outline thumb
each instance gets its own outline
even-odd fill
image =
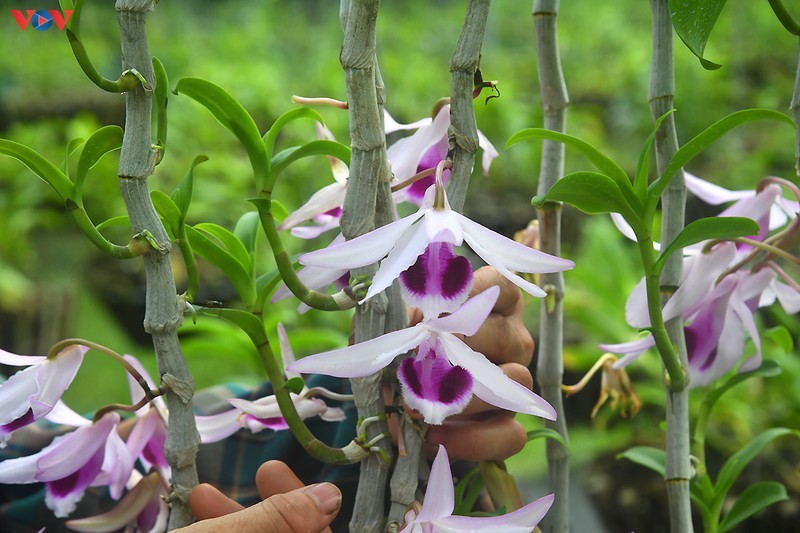
[[[259,503],[241,511],[221,517],[196,523],[194,527],[203,526],[209,531],[235,531],[239,533],[302,533],[320,533],[329,525],[338,512],[341,505],[342,497],[338,488],[330,483],[320,483],[289,492],[275,495]],[[201,527],[198,531],[207,531]]]

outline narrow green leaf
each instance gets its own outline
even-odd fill
[[[769,444],[775,439],[782,436],[793,434],[800,437],[800,432],[786,428],[773,428],[764,431],[758,435],[746,445],[730,457],[723,466],[717,478],[715,486],[716,496],[716,503],[721,504],[733,484],[746,466]]]
[[[289,211],[279,200],[272,199],[270,208],[273,216],[277,221],[283,221],[289,215]]]
[[[635,192],[642,205],[646,202],[648,180],[649,158],[654,138],[664,120],[676,110],[672,109],[658,118],[651,133],[648,137],[639,155],[639,160],[633,186]]]
[[[596,148],[585,141],[573,136],[541,128],[530,128],[521,130],[512,135],[506,144],[507,148],[521,141],[537,139],[547,139],[560,142],[577,149],[583,153],[600,171],[608,176],[616,183],[631,205],[636,208],[639,203],[634,194],[629,178],[623,169],[612,160],[603,154]]]
[[[68,144],[66,148],[65,154],[65,158],[61,167],[61,171],[67,176],[69,175],[68,168],[68,162],[69,158],[86,140],[82,138],[76,138],[71,140]]]
[[[162,158],[166,148],[167,138],[167,112],[169,85],[168,77],[165,69],[159,58],[153,57],[152,60],[154,71],[155,85],[156,85],[153,102],[156,120],[156,141],[158,145],[162,147]]]
[[[731,530],[737,525],[770,505],[789,498],[785,488],[781,483],[770,481],[753,484],[745,489],[725,516],[719,527],[719,532],[724,533]]]
[[[220,87],[208,81],[196,78],[182,78],[178,83],[175,89],[175,94],[184,94],[195,100],[209,110],[219,122],[235,135],[245,147],[251,162],[259,186],[269,173],[269,162],[266,149],[255,121],[239,102]]]
[[[312,156],[322,155],[335,157],[343,161],[348,165],[350,164],[350,148],[338,142],[325,140],[316,140],[307,143],[298,147],[294,147],[283,150],[274,156],[271,161],[271,180],[273,180],[285,170],[287,166],[299,159]]]
[[[549,428],[540,428],[533,430],[527,432],[527,442],[529,442],[541,438],[549,438],[555,440],[564,446],[569,447],[561,434],[554,430]]]
[[[0,139],[0,154],[7,155],[16,159],[27,167],[41,179],[50,185],[58,194],[64,200],[70,198],[73,188],[73,184],[64,172],[34,150],[22,144],[5,139]]]
[[[193,191],[194,173],[196,166],[208,160],[208,157],[204,155],[199,155],[193,161],[190,168],[180,181],[176,187],[171,193],[170,196],[179,209],[181,223],[185,220],[193,195]]]
[[[689,49],[700,61],[702,66],[708,70],[719,69],[721,65],[705,59],[703,55],[709,37],[727,0],[669,0],[669,7],[673,25],[677,34]]]
[[[615,181],[606,175],[596,172],[583,171],[570,174],[557,181],[546,195],[534,197],[532,203],[540,205],[547,201],[561,201],[569,204],[588,214],[621,213],[629,220],[634,214],[630,206],[626,201]]]
[[[306,107],[302,107],[288,111],[276,119],[272,126],[263,137],[263,141],[267,152],[267,156],[270,160],[274,151],[274,146],[281,129],[289,123],[302,118],[314,120],[321,123],[325,123],[319,113],[313,109]]]
[[[793,350],[794,346],[794,340],[789,330],[784,325],[779,325],[762,332],[761,334],[762,338],[768,340],[781,350],[783,352],[787,354]]]
[[[252,275],[252,267],[251,258],[248,250],[241,240],[232,232],[222,226],[212,223],[197,223],[194,228],[207,234],[217,239],[225,249],[229,253],[243,266],[248,273]]]
[[[663,450],[647,446],[635,446],[617,455],[617,459],[624,458],[648,468],[659,474],[663,477],[665,473],[666,454]]]
[[[715,239],[733,239],[758,234],[759,226],[757,222],[749,218],[741,217],[707,217],[695,221],[687,225],[683,229],[662,251],[657,260],[655,267],[658,273],[670,255],[678,250],[706,240]]]
[[[198,314],[210,316],[215,316],[229,321],[244,331],[255,345],[259,345],[266,341],[266,337],[262,320],[250,312],[239,309],[221,308],[199,308]],[[191,225],[186,227],[191,230]]]
[[[255,211],[251,211],[243,214],[238,220],[234,229],[234,235],[241,241],[248,252],[252,255],[255,252],[256,240],[260,226],[259,212]]]
[[[189,225],[185,225],[184,228],[194,253],[203,257],[225,273],[237,291],[244,305],[249,306],[253,304],[256,299],[255,282],[248,268],[219,244],[200,231]]]
[[[123,132],[122,128],[114,125],[110,125],[101,128],[92,134],[86,142],[79,159],[73,193],[73,199],[78,203],[82,195],[82,189],[85,178],[89,170],[94,167],[105,154],[120,149],[122,145]]]
[[[696,156],[728,132],[738,126],[746,123],[761,120],[778,120],[794,126],[792,119],[783,113],[767,109],[747,109],[730,114],[713,124],[682,146],[673,156],[668,163],[661,176],[650,185],[648,195],[648,212],[654,209],[667,185],[677,172]]]
[[[150,192],[151,199],[157,212],[164,222],[166,227],[170,230],[171,236],[174,240],[180,232],[180,228],[182,221],[180,210],[171,197],[162,191],[155,189]]]
[[[130,221],[128,215],[119,215],[121,216],[112,217],[106,220],[101,223],[96,225],[97,231],[102,231],[107,228],[116,227],[130,227]]]

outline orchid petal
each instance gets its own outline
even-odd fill
[[[456,516],[449,516],[435,521],[436,525],[443,531],[463,532],[468,531],[502,531],[506,533],[529,533],[543,518],[549,510],[554,500],[554,495],[550,494],[530,503],[519,509],[503,515],[488,517]]]
[[[304,373],[318,373],[338,377],[362,377],[375,373],[391,363],[395,356],[408,351],[417,346],[431,334],[421,323],[412,327],[388,333],[378,337],[344,348],[330,351],[306,357],[291,365],[288,370],[293,372]]]
[[[426,250],[413,265],[400,274],[400,285],[403,297],[408,305],[421,309],[425,318],[436,318],[442,313],[451,313],[457,310],[466,300],[472,284],[473,275],[471,265],[465,257],[454,254],[452,246],[446,243],[430,243]]]
[[[317,219],[317,225],[301,226],[293,227],[290,232],[294,237],[308,240],[317,238],[324,233],[340,227],[340,221],[339,217],[331,217],[328,221],[321,223]]]
[[[492,161],[500,155],[497,150],[485,135],[478,129],[477,133],[479,141],[479,147],[483,150],[482,159],[482,165],[483,175],[487,177]]]
[[[101,446],[100,451],[91,456],[72,473],[64,477],[52,480],[46,483],[45,504],[53,511],[55,516],[60,518],[67,516],[75,510],[77,502],[81,500],[86,489],[100,472],[104,459]]]
[[[287,335],[285,328],[282,323],[277,323],[277,330],[282,361],[285,369],[286,368],[297,360],[296,359]],[[299,377],[298,375],[290,372],[285,372],[287,378]]]
[[[744,348],[744,330],[738,318],[729,318],[724,325],[715,348],[715,356],[712,362],[704,369],[696,369],[691,363],[689,367],[690,375],[690,388],[694,388],[707,385],[718,379],[729,371],[742,356]]]
[[[270,395],[259,399],[255,401],[250,401],[239,398],[232,398],[227,401],[241,411],[259,418],[272,418],[282,416],[275,396]],[[293,402],[297,399],[297,395],[291,394]]]
[[[43,453],[50,449],[54,445],[58,443],[54,440],[52,444],[45,448],[38,453],[32,455],[11,459],[6,459],[0,462],[0,483],[7,484],[27,484],[37,482],[36,475],[36,463]]]
[[[110,494],[113,499],[117,500],[122,496],[127,482],[133,469],[135,458],[131,456],[126,445],[122,440],[116,431],[111,431],[108,435],[106,443],[102,468],[103,476],[98,476],[92,484],[94,486],[99,486],[108,485]],[[99,478],[103,483],[98,483]]]
[[[398,131],[405,130],[417,129],[431,124],[432,120],[429,116],[409,124],[398,123],[385,109],[384,111],[384,125],[385,133],[388,134]]]
[[[299,208],[288,215],[278,227],[279,230],[283,230],[290,229],[303,222],[312,219],[316,216],[342,205],[346,192],[346,185],[336,182],[325,186],[313,194],[309,200]]]
[[[726,319],[726,313],[732,292],[737,286],[736,279],[727,276],[712,292],[697,312],[691,325],[684,328],[688,357],[689,366],[694,370],[700,373],[704,373],[715,364],[716,351]]]
[[[701,179],[694,175],[684,171],[685,184],[687,189],[706,203],[713,205],[718,205],[726,202],[739,200],[745,198],[754,196],[754,192],[749,190],[739,191],[733,191]]]
[[[242,411],[237,409],[233,409],[214,415],[196,415],[195,418],[197,429],[200,435],[201,443],[206,444],[221,441],[237,432],[241,428],[238,419]]]
[[[730,264],[734,260],[736,253],[736,248],[734,244],[728,242],[717,245],[711,252],[695,257],[687,270],[682,283],[664,307],[663,314],[665,321],[680,316],[685,313],[692,314],[697,306],[709,292],[709,288],[714,286],[715,280]]]
[[[142,364],[138,359],[131,355],[126,354],[123,357],[142,377],[148,387],[152,390],[156,389],[156,383]],[[133,405],[139,402],[144,398],[144,392],[141,385],[128,373],[127,377]],[[159,396],[153,400],[152,405],[154,405],[163,412],[166,412],[166,405],[163,397]],[[142,414],[150,408],[150,404],[147,404],[137,411],[137,416],[142,416]]]
[[[380,267],[374,276],[365,298],[358,303],[362,304],[367,300],[386,289],[404,271],[410,267],[425,250],[429,241],[422,223],[417,225],[400,236],[394,247],[386,258],[381,262]]]
[[[339,159],[331,156],[326,156],[331,166],[332,173],[335,180],[342,185],[346,185],[349,174],[349,170],[345,163]],[[315,122],[315,126],[317,131],[317,135],[320,140],[336,141],[335,137],[329,129],[323,124],[319,122]]]
[[[59,400],[53,407],[53,409],[44,417],[50,422],[56,424],[67,425],[77,427],[89,425],[93,422],[92,421],[82,416],[67,406],[63,401]]]
[[[412,135],[399,140],[387,149],[387,157],[390,162],[394,175],[398,180],[403,181],[414,175],[421,159],[430,146],[438,142],[442,137],[446,136],[449,125],[449,106],[443,106],[430,124],[420,128]]]
[[[649,311],[647,304],[646,281],[643,277],[632,290],[626,302],[625,309],[626,322],[632,327],[637,328],[644,328],[650,325]]]
[[[401,235],[425,213],[421,210],[414,214],[381,227],[363,235],[340,244],[331,246],[302,255],[299,260],[302,265],[341,269],[349,269],[356,268],[374,263],[387,255]]]
[[[800,293],[792,287],[775,279],[772,289],[781,305],[788,314],[792,315],[800,312]]]
[[[429,242],[437,241],[450,243],[455,246],[459,246],[463,243],[464,237],[460,216],[446,205],[446,209],[426,209],[424,223]]]
[[[3,407],[0,417],[0,424],[5,425],[13,423],[22,417],[31,410],[31,398],[35,396],[39,389],[36,380],[36,374],[39,370],[39,366],[32,366],[15,373],[4,382],[0,384],[0,403]],[[29,422],[33,422],[33,416]]]
[[[731,310],[739,319],[750,336],[756,351],[753,355],[743,362],[739,369],[740,373],[754,370],[762,365],[762,349],[760,335],[754,319],[753,313],[744,301],[748,298],[742,294],[740,294],[745,291],[739,291],[731,297]],[[741,358],[741,353],[737,359]]]
[[[447,316],[433,319],[425,323],[427,327],[436,332],[459,333],[470,337],[475,334],[491,312],[499,296],[500,286],[494,285],[467,300],[458,310]]]
[[[67,349],[63,350],[53,359],[39,366],[36,375],[38,386],[38,394],[31,399],[31,405],[35,419],[39,419],[51,411],[56,402],[60,399],[64,392],[72,382],[83,360],[84,355],[89,349],[82,346],[72,346]]]
[[[322,290],[349,271],[345,269],[322,267],[312,267],[308,266],[301,269],[297,272],[298,279],[308,288],[314,290]],[[293,295],[290,289],[283,283],[281,283],[269,301],[272,303],[285,299]],[[340,232],[328,247],[335,246],[346,242],[343,235]]]
[[[616,370],[627,366],[634,361],[648,349],[655,346],[655,341],[652,335],[648,333],[646,337],[635,341],[625,343],[613,344],[602,344],[598,346],[601,350],[617,354],[623,354],[624,356],[615,362],[611,367]]]
[[[507,410],[535,415],[550,420],[555,420],[557,416],[555,410],[548,402],[522,385],[511,379],[496,365],[490,361],[484,356],[472,350],[458,338],[450,334],[439,334],[440,340],[447,354],[448,359],[454,364],[464,367],[474,377],[473,393],[488,403]]]
[[[339,408],[332,407],[328,407],[325,411],[320,414],[320,418],[325,421],[333,422],[345,420],[346,419],[346,415],[343,409]]]
[[[11,366],[29,366],[42,363],[48,358],[45,356],[41,356],[19,355],[0,349],[0,364]]]
[[[432,464],[422,509],[417,517],[418,522],[430,522],[451,515],[454,509],[454,493],[452,476],[447,453],[443,445],[439,445],[438,452]]]
[[[77,429],[60,440],[57,448],[52,448],[42,455],[37,462],[37,479],[41,481],[55,481],[66,477],[74,473],[85,464],[103,448],[110,432],[116,429],[120,419],[118,414],[113,412],[105,415],[98,421],[90,426],[85,426]]]

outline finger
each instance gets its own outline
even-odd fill
[[[252,506],[232,514],[198,522],[179,531],[187,533],[215,533],[221,531],[236,531],[236,533],[319,533],[325,530],[338,512],[341,502],[341,493],[337,487],[329,483],[322,483],[283,494],[279,494]]]
[[[242,510],[245,507],[228,497],[211,485],[203,483],[197,486],[190,494],[190,507],[193,515],[199,520],[205,520],[222,516]]]
[[[533,385],[533,379],[531,374],[527,367],[516,363],[500,364],[500,367],[507,376],[528,389],[531,389]],[[513,415],[511,411],[504,411],[493,405],[489,404],[476,396],[474,396],[460,416],[469,416],[481,413],[492,411],[504,412]]]
[[[504,460],[522,450],[526,442],[527,436],[525,430],[519,422],[513,418],[505,416],[497,416],[480,422],[464,420],[448,420],[441,426],[430,426],[426,435],[425,445],[426,453],[435,454],[439,444],[444,445],[451,459],[460,459],[473,461],[488,460]]]
[[[303,488],[305,485],[286,464],[280,461],[274,460],[263,463],[259,468],[256,474],[256,485],[261,499],[264,500],[272,496],[289,492],[298,489]]]
[[[516,362],[526,366],[532,361],[534,344],[533,339],[522,321],[510,318],[501,314],[491,313],[473,337],[459,336],[467,345],[475,351],[483,354],[490,360],[496,363]]]
[[[470,297],[480,293],[492,286],[496,285],[501,288],[498,298],[492,311],[506,316],[516,313],[521,313],[522,305],[522,296],[519,288],[502,275],[495,268],[488,266],[475,270],[472,287],[470,291]]]

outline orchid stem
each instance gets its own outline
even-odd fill
[[[435,174],[437,168],[433,167],[433,168],[426,169],[418,173],[404,181],[394,185],[391,188],[391,192],[396,192],[410,186],[420,180]],[[451,164],[450,161],[445,161],[447,165],[443,168],[451,168]]]
[[[145,397],[135,404],[132,405],[115,403],[107,405],[97,411],[93,418],[93,422],[97,422],[99,420],[106,414],[113,411],[135,412],[142,408],[155,398],[164,394],[165,391],[158,389],[153,390],[147,389],[145,392]]]
[[[785,259],[795,264],[800,265],[800,258],[797,257],[780,248],[764,242],[742,237],[740,238],[734,239],[734,242],[746,244],[772,255]]]

